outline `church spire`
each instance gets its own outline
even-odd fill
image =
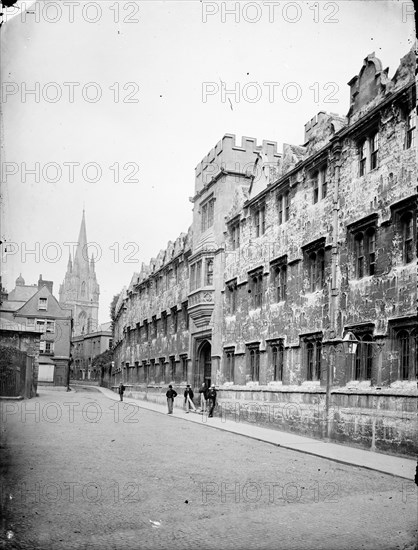
[[[87,240],[86,233],[85,212],[83,208],[82,220],[80,228],[79,236],[78,241],[77,248],[74,260],[74,265],[78,265],[79,268],[84,265],[89,265],[88,257]]]
[[[75,253],[72,258],[70,253],[67,270],[64,281],[60,288],[60,304],[66,308],[72,310],[73,320],[73,335],[76,336],[98,325],[98,315],[100,288],[97,282],[95,271],[94,254],[89,259],[88,254],[85,215],[84,207],[77,246]]]

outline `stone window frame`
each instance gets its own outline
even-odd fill
[[[202,284],[202,259],[199,259],[190,265],[190,283],[189,281],[190,291],[198,290],[197,289],[201,288]]]
[[[418,378],[417,354],[418,350],[418,325],[415,315],[408,318],[389,320],[388,330],[390,338],[392,350],[396,352],[396,373],[391,368],[391,381],[393,375],[395,380],[408,381],[416,381]]]
[[[235,377],[235,346],[230,347],[225,347],[223,351],[224,351],[224,376],[226,381],[234,383]]]
[[[358,152],[359,177],[362,177],[368,173],[378,168],[379,168],[379,121],[375,119],[370,122],[370,124],[360,132],[356,139]]]
[[[250,301],[251,305],[250,309],[261,309],[263,305],[263,294],[264,288],[263,279],[264,277],[263,268],[258,268],[248,273],[248,291],[251,295],[251,299]]]
[[[214,271],[213,273],[214,265],[214,259],[213,257],[209,257],[205,259],[205,286],[213,286],[213,281]]]
[[[279,339],[269,340],[268,343],[268,355],[272,368],[272,381],[276,381],[283,382],[285,361],[284,355],[285,355],[284,338],[277,338]]]
[[[313,181],[313,204],[315,204],[326,198],[328,189],[327,175],[327,171],[328,167],[326,162],[323,162],[314,168],[310,170],[310,176]]]
[[[169,375],[170,381],[173,381],[173,383],[176,379],[176,374],[177,366],[174,355],[170,355],[169,358]]]
[[[230,229],[231,238],[232,246],[232,250],[236,250],[240,245],[240,227],[241,225],[239,220],[231,224]]]
[[[238,286],[237,282],[237,278],[235,278],[225,283],[226,290],[226,294],[228,297],[227,301],[229,313],[231,314],[235,314],[237,309]]]
[[[153,316],[152,317],[152,337],[155,338],[156,338],[158,333],[158,329],[157,324],[158,326],[157,319],[156,315],[155,315]]]
[[[322,360],[323,336],[322,332],[319,332],[303,336],[303,343],[305,368],[305,373],[306,381],[316,382],[320,382],[325,366]]]
[[[187,331],[189,328],[189,322],[188,305],[188,301],[186,301],[182,303],[181,307],[183,315],[183,319],[185,328]]]
[[[416,119],[417,117],[415,106],[406,114],[405,129],[405,149],[415,148]]]
[[[326,263],[325,236],[302,247],[304,261],[304,265],[309,281],[309,292],[314,292],[323,290],[325,287]]]
[[[285,223],[289,220],[290,210],[290,181],[288,180],[283,184],[281,185],[279,190],[276,195],[276,199],[278,214],[277,218],[278,220],[278,225],[281,225]]]
[[[286,301],[287,297],[288,266],[288,259],[287,255],[285,255],[270,262],[271,274],[271,279],[273,283],[274,287],[274,301],[278,303],[282,301]]]
[[[149,324],[147,319],[146,318],[143,322],[144,332],[145,340],[148,341],[149,339]]]
[[[158,364],[158,371],[159,379],[155,381],[158,382],[165,382],[166,380],[166,367],[165,369],[166,363],[166,358],[164,357],[159,357]]]
[[[214,209],[215,199],[213,195],[209,196],[201,203],[199,208],[201,216],[201,232],[205,232],[208,229],[213,226],[214,220]]]
[[[150,361],[149,370],[149,374],[150,378],[149,381],[154,383],[155,385],[156,381],[156,365],[155,358],[151,358]]]
[[[247,368],[247,372],[251,382],[259,382],[260,376],[260,342],[255,342],[257,343],[246,344]]]
[[[255,230],[255,239],[265,234],[266,226],[266,204],[264,200],[252,208],[252,214],[253,226]]]
[[[182,354],[181,353],[180,358],[182,369],[182,381],[188,381],[188,355],[186,354]]]
[[[378,218],[377,214],[373,214],[354,223],[347,227],[351,251],[354,259],[354,268],[355,278],[359,279],[377,274],[376,251],[376,246],[378,235],[378,229],[377,224]]]
[[[173,334],[176,334],[178,331],[178,311],[177,306],[175,306],[171,308],[171,321]]]
[[[163,336],[167,336],[167,331],[168,333],[167,326],[168,328],[167,317],[167,312],[165,311],[164,310],[161,314],[162,332]]]

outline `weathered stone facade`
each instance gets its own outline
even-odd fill
[[[115,327],[115,384],[121,379],[134,390],[160,400],[161,388],[169,382],[199,386],[203,380],[218,384],[222,415],[319,437],[326,437],[384,451],[410,454],[417,451],[416,324],[416,127],[415,56],[413,50],[405,56],[391,81],[373,53],[367,57],[359,74],[350,81],[350,107],[347,117],[321,112],[305,125],[304,146],[284,145],[280,155],[274,142],[243,138],[238,146],[234,136],[227,134],[197,167],[192,227],[133,276],[129,289],[124,289],[117,305]]]

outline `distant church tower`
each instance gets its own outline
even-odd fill
[[[93,255],[89,261],[86,232],[85,214],[83,209],[83,214],[76,252],[73,263],[70,254],[68,262],[67,271],[63,282],[60,286],[59,295],[59,301],[61,306],[72,310],[73,318],[73,336],[77,336],[98,330],[98,314],[100,289],[96,277]]]

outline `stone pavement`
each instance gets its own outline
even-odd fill
[[[225,418],[218,417],[208,418],[206,414],[192,413],[186,414],[184,410],[174,408],[173,417],[181,418],[190,422],[204,424],[210,427],[230,432],[285,448],[325,458],[344,464],[357,466],[408,479],[414,481],[418,462],[411,459],[393,456],[311,438],[300,436],[286,432],[269,429],[249,424],[240,423],[230,418]],[[167,414],[167,406],[158,403],[125,397],[123,401],[151,411]],[[119,400],[118,394],[106,388],[96,387],[107,397],[114,400]],[[178,400],[183,398],[179,395]]]

